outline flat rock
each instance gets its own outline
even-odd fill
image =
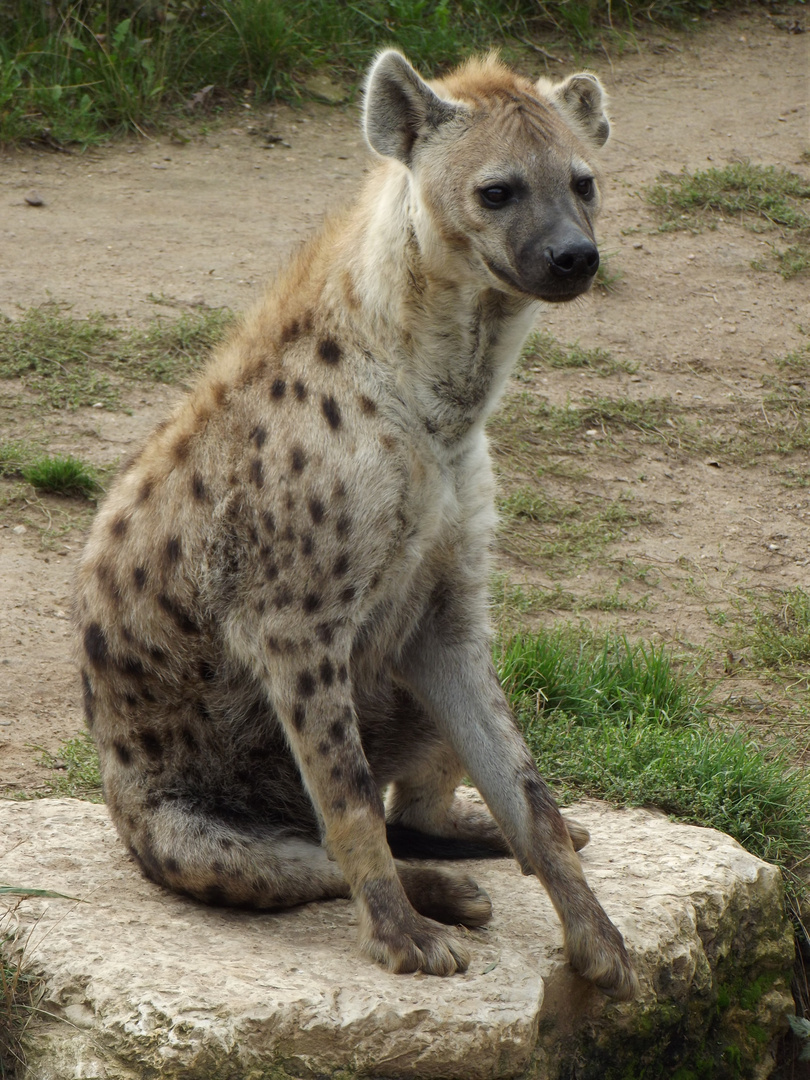
[[[767,1076],[774,1062],[769,1048],[793,1006],[788,990],[794,949],[778,872],[719,832],[680,824],[645,810],[617,810],[589,800],[569,812],[591,830],[592,841],[581,853],[587,878],[626,940],[643,984],[642,999],[618,1006],[575,975],[564,962],[560,925],[543,888],[508,859],[463,865],[492,896],[495,915],[488,929],[467,933],[473,961],[467,974],[447,979],[390,975],[360,956],[355,947],[355,916],[350,902],[334,901],[277,913],[251,913],[209,908],[164,891],[142,878],[117,838],[104,807],[70,799],[0,803],[0,884],[56,890],[76,899],[26,899],[0,919],[4,932],[14,931],[28,969],[41,973],[45,987],[38,1019],[27,1028],[25,1080],[267,1080],[366,1077],[480,1080],[530,1075],[537,1080],[610,1080],[642,1061],[651,1076],[669,1076],[699,1060],[718,1062],[711,1076]],[[745,1073],[723,1071],[732,1058],[745,1064]]]

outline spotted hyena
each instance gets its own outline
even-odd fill
[[[123,470],[99,514],[81,564],[76,605],[87,721],[97,742],[108,809],[129,850],[151,880],[209,903],[271,908],[336,897],[355,898],[362,950],[392,971],[447,975],[467,967],[468,951],[448,924],[482,925],[492,914],[488,896],[463,874],[395,861],[391,850],[440,852],[453,841],[514,854],[525,873],[540,877],[562,921],[570,964],[612,996],[629,999],[638,987],[622,939],[589,889],[574,851],[588,835],[562,818],[516,727],[492,664],[486,588],[494,522],[492,474],[484,429],[542,301],[566,302],[588,291],[599,263],[592,231],[600,196],[592,155],[609,135],[600,82],[584,73],[557,83],[527,81],[491,58],[469,62],[442,80],[426,83],[399,53],[387,50],[370,69],[365,99],[365,134],[378,159],[354,208],[333,220],[292,262],[261,304],[218,351],[194,389]],[[492,813],[453,794],[467,773]]]

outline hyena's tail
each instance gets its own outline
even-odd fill
[[[144,823],[131,837],[121,830],[131,853],[147,877],[166,887],[211,905],[260,909],[278,909],[314,901],[350,897],[350,888],[338,866],[316,840],[251,822],[243,827],[208,817],[198,810],[184,810],[177,799],[149,812]],[[492,913],[490,899],[469,876],[438,869],[397,863],[397,870],[411,905],[421,914],[450,925],[480,926],[488,921]]]

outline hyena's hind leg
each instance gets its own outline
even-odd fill
[[[398,770],[386,798],[386,816],[390,841],[395,852],[413,856],[470,858],[513,854],[511,848],[489,810],[474,790],[459,787],[466,772],[456,754],[431,723],[425,712],[412,696],[403,690],[398,690],[393,708],[394,728],[410,752],[394,766]],[[588,843],[590,836],[586,828],[572,819],[564,818],[574,849],[579,850]],[[431,844],[430,839],[434,837],[450,841],[455,848]],[[413,747],[418,733],[419,747]]]

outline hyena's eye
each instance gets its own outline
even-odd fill
[[[505,184],[498,184],[489,186],[485,188],[479,189],[478,193],[482,205],[487,208],[498,208],[506,204],[512,200],[514,196],[513,188]]]
[[[594,179],[591,177],[583,177],[573,181],[573,186],[576,193],[582,198],[587,201],[594,197],[595,190]]]

